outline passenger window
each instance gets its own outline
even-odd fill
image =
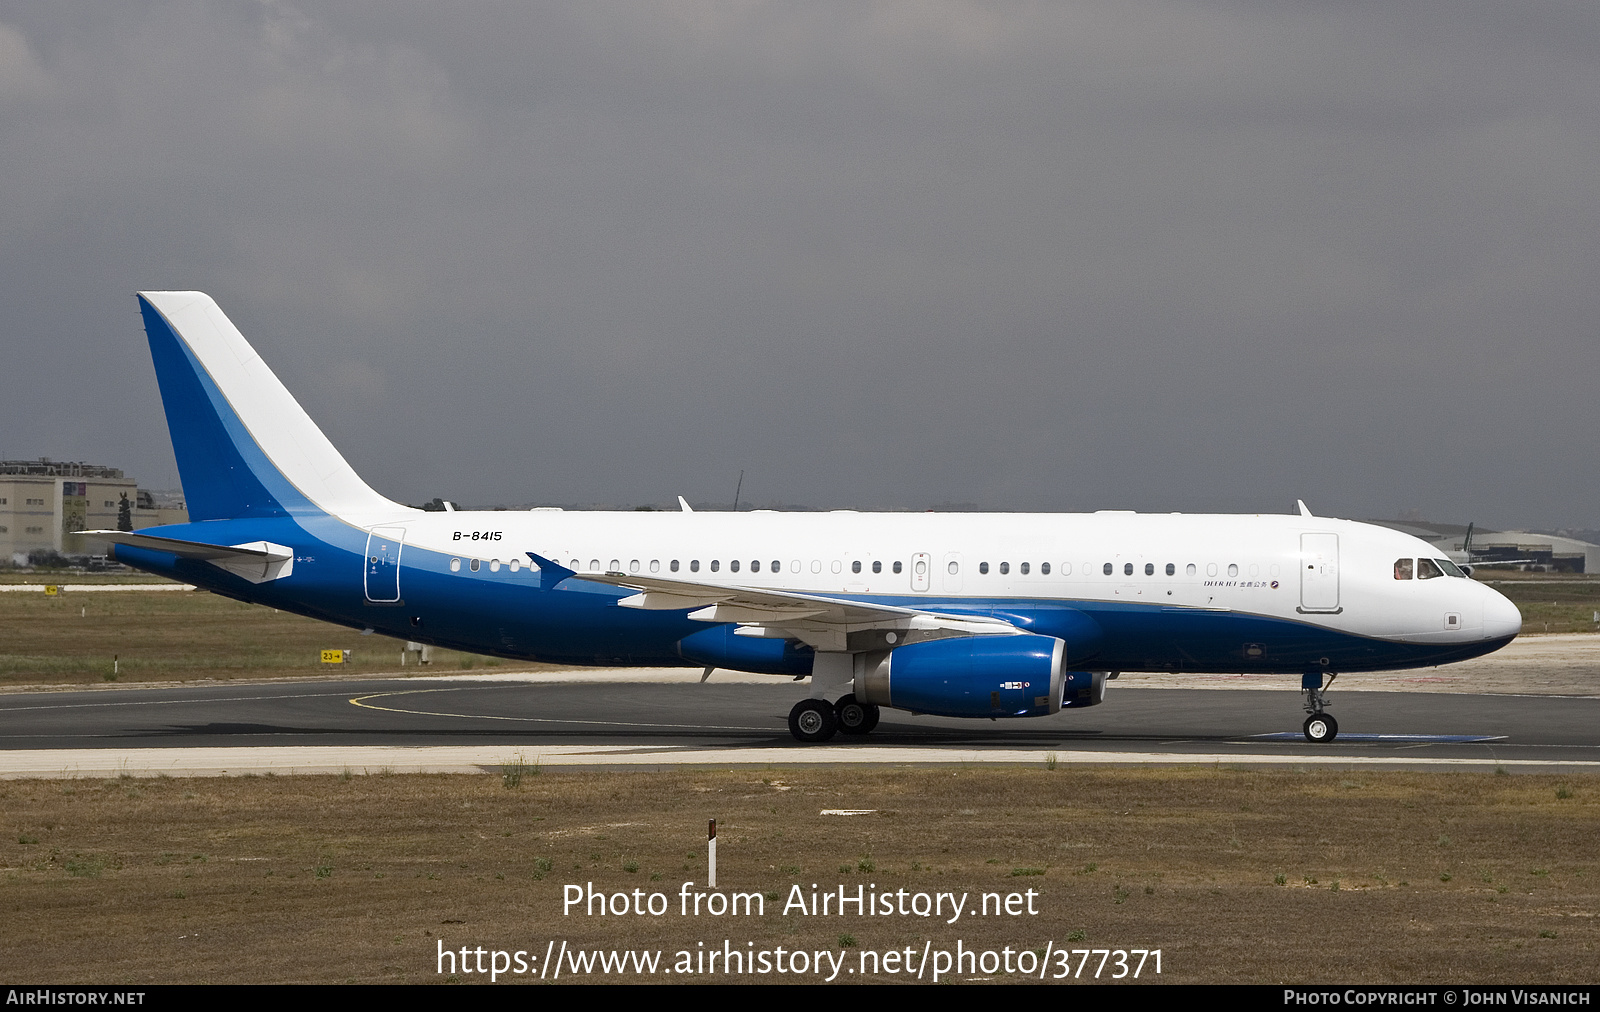
[[[598,572],[601,568],[599,559],[592,559],[589,564],[589,570],[592,572]],[[474,565],[472,569],[476,570],[476,565]]]
[[[1144,569],[1145,575],[1150,576],[1154,575],[1154,564],[1150,563],[1146,563]]]
[[[1110,576],[1113,572],[1113,563],[1108,562],[1103,565],[1103,575]]]
[[[999,570],[1002,575],[1008,575],[1010,571],[1010,566],[1008,562],[1003,562],[999,564]]]
[[[730,562],[730,571],[736,573],[740,571],[740,561],[736,559]],[[712,570],[716,570],[717,563],[713,562]]]
[[[1047,562],[1042,562],[1040,568],[1040,574],[1047,576],[1051,574],[1051,564]]]
[[[520,560],[513,559],[507,564],[512,572],[517,572],[521,569]]]
[[[1217,564],[1213,563],[1208,563],[1206,569],[1206,574],[1208,577],[1212,577],[1216,576],[1218,571]]]
[[[1197,575],[1197,568],[1196,564],[1191,563],[1186,565],[1186,568],[1185,572],[1187,576],[1193,576]]]
[[[1410,558],[1402,558],[1395,561],[1393,569],[1394,579],[1399,580],[1409,580],[1413,579],[1413,560]]]
[[[811,570],[813,574],[820,574],[822,567],[821,560],[813,560],[811,566]]]
[[[476,559],[471,559],[469,563],[469,567],[472,572],[478,572],[480,569],[480,560]]]
[[[1441,577],[1444,575],[1442,571],[1432,560],[1425,558],[1419,558],[1417,561],[1417,579],[1423,580]]]
[[[872,564],[872,572],[879,575],[882,571],[882,562],[875,560]]]
[[[711,560],[709,568],[711,572],[718,572],[720,568],[720,560]]]
[[[1175,575],[1176,569],[1175,565],[1169,562],[1165,567],[1165,573],[1167,576],[1171,576]]]
[[[1124,563],[1124,575],[1131,576],[1134,570],[1132,563]]]
[[[669,566],[670,571],[675,573],[679,571],[680,565],[680,561],[675,559],[670,561]]]
[[[491,561],[490,566],[490,572],[498,572],[501,567],[500,560],[496,559]]]
[[[781,570],[780,560],[772,560],[770,568],[770,571],[776,574],[780,572]],[[794,573],[799,571],[799,564],[797,560],[792,563]]]
[[[636,574],[640,572],[641,565],[640,561],[635,559],[630,561],[629,571]]]
[[[660,560],[651,560],[649,567],[650,573],[658,573],[660,570]]]
[[[752,560],[750,568],[752,573],[757,573],[761,571],[761,564],[759,560]]]
[[[622,567],[621,566],[620,560],[614,559],[610,561],[609,572],[621,572]]]
[[[950,575],[957,575],[959,572],[959,563],[952,561],[948,564],[947,570]]]
[[[989,563],[985,562],[980,562],[978,569],[980,574],[986,575],[989,571]]]
[[[690,572],[699,572],[700,564],[699,560],[691,560],[689,566]]]
[[[1030,564],[1026,562],[1020,564],[1019,569],[1019,573],[1022,575],[1028,575],[1030,570]]]
[[[458,558],[451,558],[449,565],[450,572],[459,572],[461,568],[461,560]]]
[[[859,574],[863,568],[860,560],[853,560],[851,566],[851,570],[853,574]]]
[[[893,573],[899,575],[902,571],[902,563],[899,561],[895,561],[892,566]]]
[[[831,567],[832,573],[837,574],[841,573],[842,569],[842,564],[840,560],[833,560]]]
[[[1236,577],[1238,574],[1238,568],[1237,564],[1229,564],[1227,571],[1227,575],[1230,577]]]

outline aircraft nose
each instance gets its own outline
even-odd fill
[[[1521,631],[1522,617],[1517,607],[1503,595],[1491,588],[1483,587],[1488,596],[1484,604],[1484,634],[1487,639],[1501,639],[1515,636]]]

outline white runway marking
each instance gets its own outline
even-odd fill
[[[604,746],[296,746],[22,750],[0,751],[0,779],[139,776],[226,776],[278,774],[482,773],[509,764],[551,766],[690,766],[860,764],[999,764],[1044,766],[1052,755],[1058,765],[1238,765],[1450,767],[1472,769],[1600,768],[1600,761],[1470,758],[1400,757],[1396,755],[1173,753],[1023,749],[906,748],[857,746],[686,748],[645,744]]]
[[[166,583],[161,584],[81,584],[77,585],[69,584],[50,585],[42,584],[0,584],[0,592],[30,592],[45,593],[47,586],[56,586],[58,593],[70,592],[74,593],[93,592],[173,592],[192,591],[196,589],[193,585]]]
[[[438,688],[384,692],[351,698],[348,702],[358,707],[412,715],[451,717],[478,720],[495,720],[534,723],[600,726],[666,728],[706,730],[771,731],[772,727],[733,726],[702,724],[667,724],[655,722],[630,722],[614,720],[594,720],[475,714],[386,707],[369,702],[375,699],[417,694],[460,691],[454,688]]]

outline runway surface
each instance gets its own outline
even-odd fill
[[[1112,688],[1103,705],[1042,718],[1008,721],[934,719],[885,710],[879,729],[862,740],[840,736],[826,745],[798,746],[787,733],[787,712],[807,689],[788,681],[691,684],[605,680],[577,682],[460,676],[448,679],[327,680],[18,693],[0,696],[0,776],[247,772],[271,770],[476,770],[516,761],[554,765],[672,765],[689,763],[990,762],[1083,762],[1504,767],[1507,771],[1600,770],[1600,698],[1414,692],[1334,692],[1330,709],[1341,725],[1337,742],[1315,747],[1301,738],[1299,695],[1290,691]]]

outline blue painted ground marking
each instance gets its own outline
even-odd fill
[[[1481,735],[1459,734],[1428,735],[1424,734],[1365,734],[1340,732],[1336,740],[1340,742],[1415,743],[1480,743],[1506,739],[1506,735]],[[1304,734],[1300,732],[1279,732],[1248,736],[1257,740],[1289,740],[1304,741]]]

